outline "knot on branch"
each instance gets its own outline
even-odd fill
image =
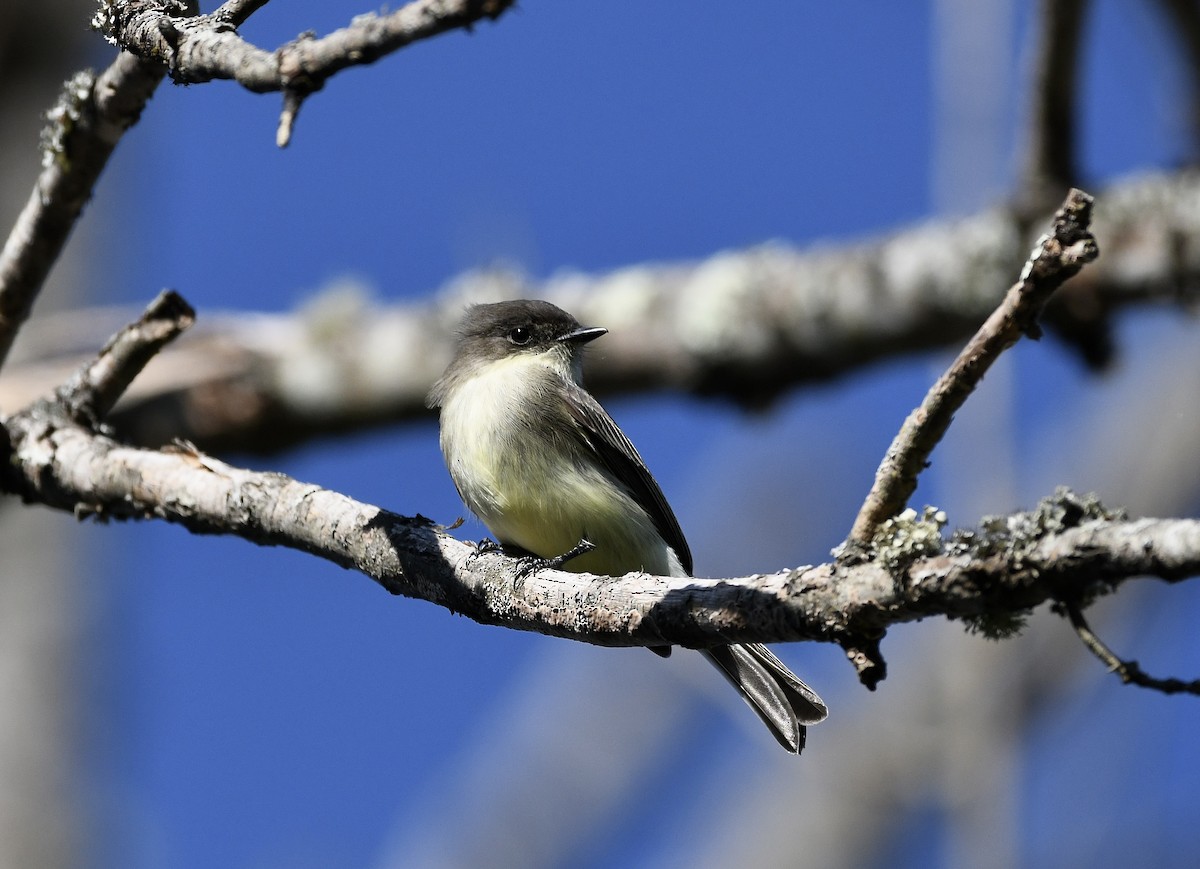
[[[278,71],[279,89],[285,93],[293,93],[305,96],[323,88],[324,77],[317,74],[316,65],[310,57],[309,47],[316,43],[316,34],[312,31],[305,31],[289,42],[279,47],[275,53]]]
[[[860,682],[869,690],[874,691],[880,681],[885,680],[887,673],[887,665],[882,655],[880,644],[885,632],[881,631],[876,637],[859,636],[841,641],[842,647],[855,670]]]

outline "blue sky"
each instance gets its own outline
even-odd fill
[[[353,276],[385,301],[424,298],[465,269],[512,261],[538,277],[566,268],[598,272],[637,262],[691,259],[776,238],[799,244],[864,237],[937,215],[935,13],[933,4],[584,4],[528,0],[497,23],[435,39],[336,78],[305,104],[290,148],[273,146],[279,98],[251,95],[228,83],[160,89],[101,183],[106,259],[92,289],[101,300],[142,304],[165,285],[180,290],[198,310],[292,310],[333,280]],[[598,784],[586,790],[598,816],[544,865],[667,865],[721,777],[785,764],[769,737],[746,725],[747,713],[683,664],[478,626],[425,603],[390,598],[367,579],[304,556],[149,523],[90,529],[63,517],[64,534],[94,546],[106,568],[90,599],[90,757],[102,843],[96,865],[144,867],[375,866],[442,847],[429,839],[487,829],[489,802],[460,818],[471,770],[488,769],[537,709],[538,685],[582,685],[546,714],[613,715],[614,728],[582,751],[594,762],[627,754],[636,741],[661,746],[606,803]],[[653,469],[691,539],[699,573],[728,576],[822,560],[843,535],[893,430],[936,373],[936,359],[904,360],[798,394],[758,417],[673,395],[612,402],[611,409]],[[1092,866],[1149,852],[1159,866],[1200,849],[1186,806],[1195,809],[1195,702],[1122,688],[1086,660],[1020,739],[1014,769],[1016,842],[1025,865],[1059,865],[1082,842],[1098,848]],[[1185,153],[1176,77],[1145,3],[1098,1],[1085,67],[1084,168],[1098,183],[1139,168],[1173,165]],[[931,477],[921,495],[944,506],[964,505],[951,522],[969,525],[981,510],[1023,507],[1061,482],[1094,487],[1086,470],[1071,478],[1035,476],[1025,458],[1058,472],[1067,464],[1045,435],[1081,409],[1117,400],[1141,369],[1129,364],[1108,381],[1090,377],[1053,342],[1021,347],[988,382],[1011,393],[1009,450],[1020,456],[1006,500],[971,492],[971,471],[993,458],[972,454],[970,436],[953,434],[944,465],[969,472]],[[318,442],[274,458],[222,457],[284,472],[396,510],[451,521],[463,511],[441,464],[434,421]],[[823,735],[855,715],[866,742],[888,745],[890,705],[938,665],[914,652],[924,625],[893,632],[900,664],[875,696],[860,689],[836,648],[785,647],[781,652],[832,704],[831,721],[814,731],[795,775],[821,774]],[[1123,645],[1183,677],[1200,670],[1195,650],[1181,649],[1198,596],[1183,588],[1130,598],[1136,614],[1117,631]],[[351,3],[271,3],[244,28],[246,38],[270,47],[308,28],[324,34],[363,10]],[[918,806],[897,813],[896,865],[953,865],[945,814]],[[1017,162],[1026,4],[1015,2],[999,111],[1008,139],[994,144],[1009,179]],[[1168,315],[1136,315],[1121,325],[1129,355],[1145,344],[1187,343],[1191,327]],[[661,665],[645,696],[661,696],[669,732],[644,703],[633,712],[587,707]],[[563,792],[549,787],[528,797],[531,818],[562,810]],[[1125,837],[1115,827],[1131,805],[1148,816]],[[528,762],[514,752],[498,781]],[[1001,661],[1021,639],[988,652]]]

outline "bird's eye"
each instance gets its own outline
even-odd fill
[[[510,342],[515,345],[522,346],[528,344],[532,337],[532,333],[530,328],[526,326],[518,326],[509,331],[507,337]]]

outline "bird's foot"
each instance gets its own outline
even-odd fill
[[[543,569],[561,569],[569,562],[575,558],[586,554],[596,549],[595,544],[582,537],[575,546],[563,554],[547,559],[532,555],[522,556],[516,574],[516,578],[519,583],[533,573]]]
[[[484,555],[504,551],[503,546],[497,542],[488,538],[476,542],[474,551],[468,555],[466,562],[468,567],[477,559]]]

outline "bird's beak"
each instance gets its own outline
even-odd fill
[[[561,336],[559,340],[563,342],[577,343],[581,344],[589,342],[606,334],[608,330],[602,327],[581,327]]]

